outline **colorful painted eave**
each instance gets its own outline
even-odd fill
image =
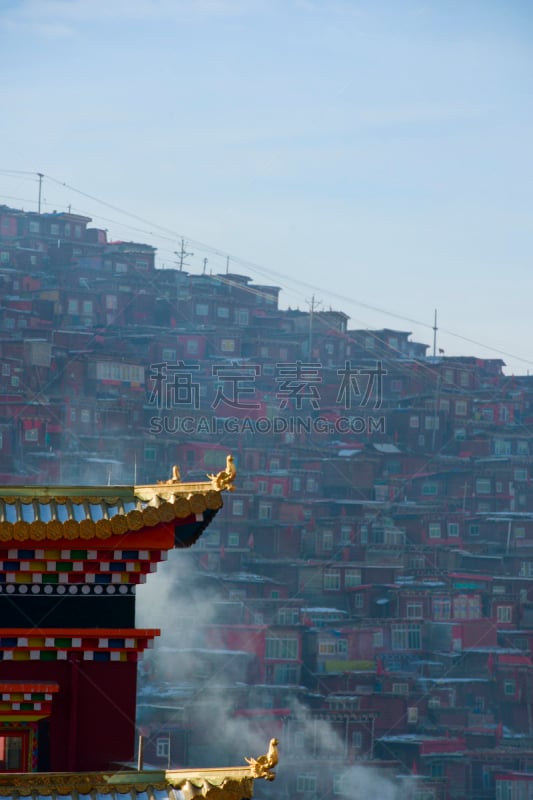
[[[0,721],[5,722],[35,722],[47,717],[51,714],[53,695],[59,691],[58,683],[44,682],[12,681],[0,681]]]
[[[219,486],[212,480],[198,483],[172,482],[133,486],[55,486],[51,487],[15,486],[0,487],[0,542],[18,541],[103,540],[166,524],[183,525],[200,523],[199,534],[223,505],[221,491],[229,486]]]
[[[159,629],[80,629],[56,628],[33,630],[8,628],[0,630],[0,662],[9,661],[65,661],[75,653],[84,661],[136,661],[139,654],[146,648],[152,646],[153,639],[160,634]]]

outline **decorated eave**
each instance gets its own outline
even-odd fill
[[[133,800],[193,800],[201,798],[208,800],[242,800],[253,797],[254,780],[261,779],[272,781],[275,777],[274,770],[278,762],[277,740],[272,739],[267,754],[254,758],[247,758],[247,766],[208,769],[160,770],[150,770],[86,773],[0,773],[0,797],[18,798],[31,796],[35,800],[56,800],[61,798],[79,800],[80,795],[95,797],[102,795],[119,800],[127,795]]]
[[[0,681],[0,717],[3,722],[9,721],[16,722],[34,722],[46,717],[50,716],[53,697],[59,690],[59,686],[56,682]]]
[[[42,628],[28,633],[28,629],[1,629],[0,630],[0,661],[66,661],[70,654],[77,653],[82,661],[136,661],[139,653],[152,645],[152,641],[161,632],[157,629],[67,629],[63,628],[55,629]]]
[[[226,468],[204,482],[185,483],[181,481],[178,468],[174,466],[172,479],[155,484],[128,486],[76,486],[44,487],[12,486],[0,487],[0,593],[15,594],[128,594],[163,559],[169,549],[189,547],[197,540],[223,504],[221,494],[225,490],[232,491],[235,472],[232,456],[228,456]]]
[[[0,774],[0,797],[31,797],[35,800],[62,798],[75,800],[81,795],[92,797],[104,795],[108,798],[127,798],[135,800],[189,800],[202,797],[211,800],[241,800],[252,797],[254,780],[249,769],[236,767],[224,769],[165,771],[145,770],[137,772],[125,771],[114,773],[36,773]]]
[[[195,542],[223,504],[221,492],[232,490],[235,473],[232,456],[228,456],[225,469],[201,482],[182,483],[178,468],[174,466],[171,479],[156,484],[128,486],[57,486],[53,487],[13,486],[0,487],[0,661],[61,661],[73,656],[82,660],[107,661],[134,661],[160,632],[134,629],[134,594],[136,589],[167,555],[170,549],[189,547]],[[66,606],[57,603],[59,597],[71,599]],[[113,609],[107,604],[114,595]],[[93,603],[99,596],[103,602]]]
[[[174,523],[191,530],[177,534],[175,546],[187,547],[194,542],[222,505],[221,490],[230,486],[218,486],[212,481],[199,483],[170,482],[151,485],[82,487],[78,486],[45,487],[11,486],[0,487],[0,542],[29,542],[68,540],[105,540],[165,524]]]

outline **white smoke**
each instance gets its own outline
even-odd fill
[[[168,560],[157,565],[157,573],[148,575],[146,583],[139,585],[136,590],[136,626],[148,628],[160,627],[161,633],[154,646],[177,646],[183,649],[200,646],[203,627],[213,621],[215,595],[197,589],[197,575],[194,560],[191,554],[182,549],[169,551]]]
[[[308,772],[316,774],[319,781],[329,782],[329,793],[331,792],[334,778],[339,779],[340,786],[336,786],[336,795],[354,800],[366,800],[370,797],[376,797],[380,800],[409,800],[412,796],[412,779],[408,778],[397,779],[385,773],[377,764],[372,766],[371,762],[345,767],[346,743],[327,720],[318,718],[302,702],[294,701],[291,706],[290,730],[298,732],[299,741],[304,743],[303,754],[294,749],[294,736],[288,738],[293,740],[286,743],[290,756],[287,764],[280,767],[280,776],[284,781],[288,781],[294,791],[297,773]]]
[[[266,752],[270,738],[279,738],[280,761],[277,770],[276,793],[286,799],[296,792],[298,775],[305,773],[316,774],[318,783],[317,793],[332,794],[334,778],[342,784],[336,788],[338,796],[354,800],[368,800],[369,795],[385,800],[407,800],[412,796],[413,778],[397,780],[370,763],[345,767],[346,743],[327,720],[318,718],[307,706],[296,700],[290,702],[290,716],[283,721],[265,712],[261,720],[238,715],[238,709],[246,706],[249,686],[231,682],[234,662],[243,655],[221,650],[216,672],[203,676],[195,672],[195,653],[206,647],[204,627],[215,621],[215,605],[221,594],[214,588],[207,592],[204,585],[199,585],[197,568],[191,553],[181,550],[170,552],[168,561],[158,565],[157,574],[148,576],[147,583],[138,587],[136,624],[140,627],[160,627],[162,632],[153,652],[144,657],[161,664],[174,653],[172,680],[176,695],[187,703],[193,723],[190,727],[189,764],[196,767],[244,765],[246,757],[256,757]],[[255,793],[258,797],[272,798],[272,789],[269,783],[258,781]],[[185,676],[188,684],[186,699],[181,690]],[[164,694],[168,699],[173,690],[167,683]],[[168,680],[168,670],[163,669],[164,680]]]
[[[141,679],[148,670],[157,695],[157,682],[165,683],[164,692],[167,699],[172,698],[173,686],[176,699],[189,704],[189,713],[195,718],[191,729],[189,751],[190,762],[197,767],[230,764],[245,764],[244,757],[255,757],[265,752],[270,738],[276,735],[275,731],[258,731],[256,726],[245,718],[234,716],[235,709],[243,703],[237,691],[229,692],[225,690],[238,663],[246,658],[246,654],[220,651],[214,670],[201,674],[202,651],[206,648],[204,628],[215,620],[215,600],[220,599],[216,589],[207,591],[204,585],[198,586],[198,574],[192,554],[182,550],[170,551],[168,561],[158,564],[157,573],[147,576],[147,581],[136,588],[136,626],[149,628],[160,627],[161,635],[155,640],[153,651],[145,652],[140,671]],[[148,699],[142,679],[143,703]]]
[[[412,778],[399,782],[394,780],[380,772],[378,768],[355,765],[342,772],[342,795],[353,800],[368,800],[368,798],[379,798],[379,800],[409,800],[412,796]]]

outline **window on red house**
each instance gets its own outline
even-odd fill
[[[11,733],[0,733],[0,772],[22,772],[26,771],[27,734],[23,732]]]

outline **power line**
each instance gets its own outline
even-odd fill
[[[204,251],[226,259],[226,267],[230,259],[235,263],[241,265],[251,272],[281,281],[281,288],[287,288],[287,283],[302,287],[312,292],[332,297],[341,302],[356,306],[433,331],[434,327],[431,323],[420,320],[355,299],[297,278],[291,277],[274,269],[265,267],[249,260],[238,257],[198,240],[187,238],[188,242]],[[122,208],[81,190],[70,184],[48,175],[29,171],[11,170],[0,170],[0,173],[16,175],[41,175],[57,185],[65,188],[128,217],[149,226],[155,230],[163,232],[174,241],[177,237],[185,241],[185,237],[175,231]],[[522,357],[510,352],[460,334],[446,328],[440,327],[440,331],[452,337],[528,365],[533,365],[533,360]],[[155,236],[153,232],[149,235]]]

